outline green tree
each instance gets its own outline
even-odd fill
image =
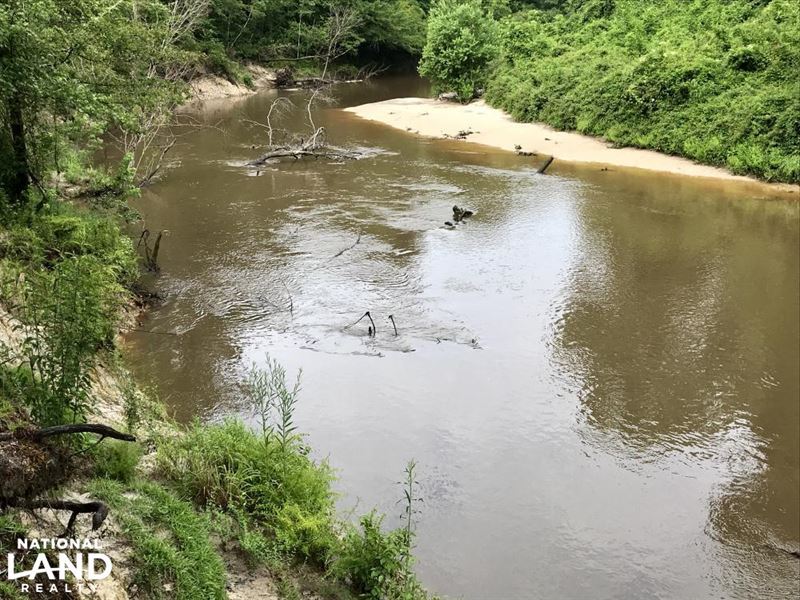
[[[484,85],[489,67],[497,54],[497,23],[485,13],[480,0],[441,0],[434,5],[429,16],[426,42],[419,67],[420,74],[429,78],[433,84],[435,91],[455,91],[461,101],[466,102],[473,98],[477,90]]]
[[[100,135],[115,127],[127,136],[139,134],[148,117],[177,97],[176,79],[184,60],[176,45],[187,31],[178,26],[171,7],[155,0],[71,0],[10,0],[0,5],[0,159],[0,183],[12,205],[22,205],[31,182],[43,191],[50,171],[63,171],[64,162],[76,156],[74,149],[84,150],[84,157],[99,144]],[[180,8],[192,3],[174,3]]]

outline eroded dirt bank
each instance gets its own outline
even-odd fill
[[[245,68],[252,78],[252,86],[240,85],[232,82],[218,75],[206,74],[198,77],[189,82],[190,92],[189,102],[212,100],[237,97],[250,95],[265,87],[272,87],[274,83],[274,71],[257,65],[246,65]]]

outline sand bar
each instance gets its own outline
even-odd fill
[[[788,184],[767,184],[753,178],[736,175],[724,169],[695,163],[690,160],[653,151],[633,148],[615,148],[600,139],[569,132],[560,132],[542,124],[515,122],[506,112],[491,107],[481,100],[465,105],[425,98],[396,98],[345,109],[361,118],[375,121],[420,135],[439,138],[454,137],[463,131],[471,131],[466,140],[514,152],[519,145],[522,151],[552,156],[558,159],[578,163],[595,163],[678,174],[688,176],[733,180],[760,184],[784,192],[797,192],[800,187]]]

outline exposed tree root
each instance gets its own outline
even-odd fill
[[[94,433],[99,435],[103,438],[107,437],[120,440],[132,442],[136,441],[135,436],[114,429],[106,425],[98,424],[74,424],[70,425],[62,425],[37,429],[31,428],[19,428],[13,431],[0,432],[0,442],[8,440],[28,440],[39,441],[48,437],[81,433]]]

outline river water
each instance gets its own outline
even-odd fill
[[[167,299],[129,340],[129,358],[139,378],[152,383],[180,420],[244,414],[236,386],[250,365],[274,356],[292,374],[303,368],[303,389],[296,419],[316,451],[339,471],[342,510],[380,508],[395,522],[401,510],[399,480],[407,460],[417,459],[424,503],[418,525],[418,571],[428,588],[456,599],[566,598],[785,598],[799,593],[800,561],[786,552],[800,545],[799,222],[797,201],[759,199],[757,191],[735,184],[555,162],[548,175],[536,175],[537,160],[457,141],[429,140],[356,118],[337,107],[427,92],[418,79],[397,77],[336,87],[334,100],[314,113],[334,144],[366,150],[369,157],[355,162],[301,161],[269,165],[256,172],[242,164],[258,154],[265,132],[245,120],[261,120],[277,92],[207,104],[193,116],[214,127],[188,130],[174,150],[172,167],[137,203],[150,229],[168,229],[161,252],[162,271],[154,283]],[[303,91],[283,91],[299,107],[283,118],[282,127],[304,131]],[[476,211],[472,220],[452,230],[442,227],[454,204]],[[366,320],[350,326],[368,309],[378,332],[370,338]]]

